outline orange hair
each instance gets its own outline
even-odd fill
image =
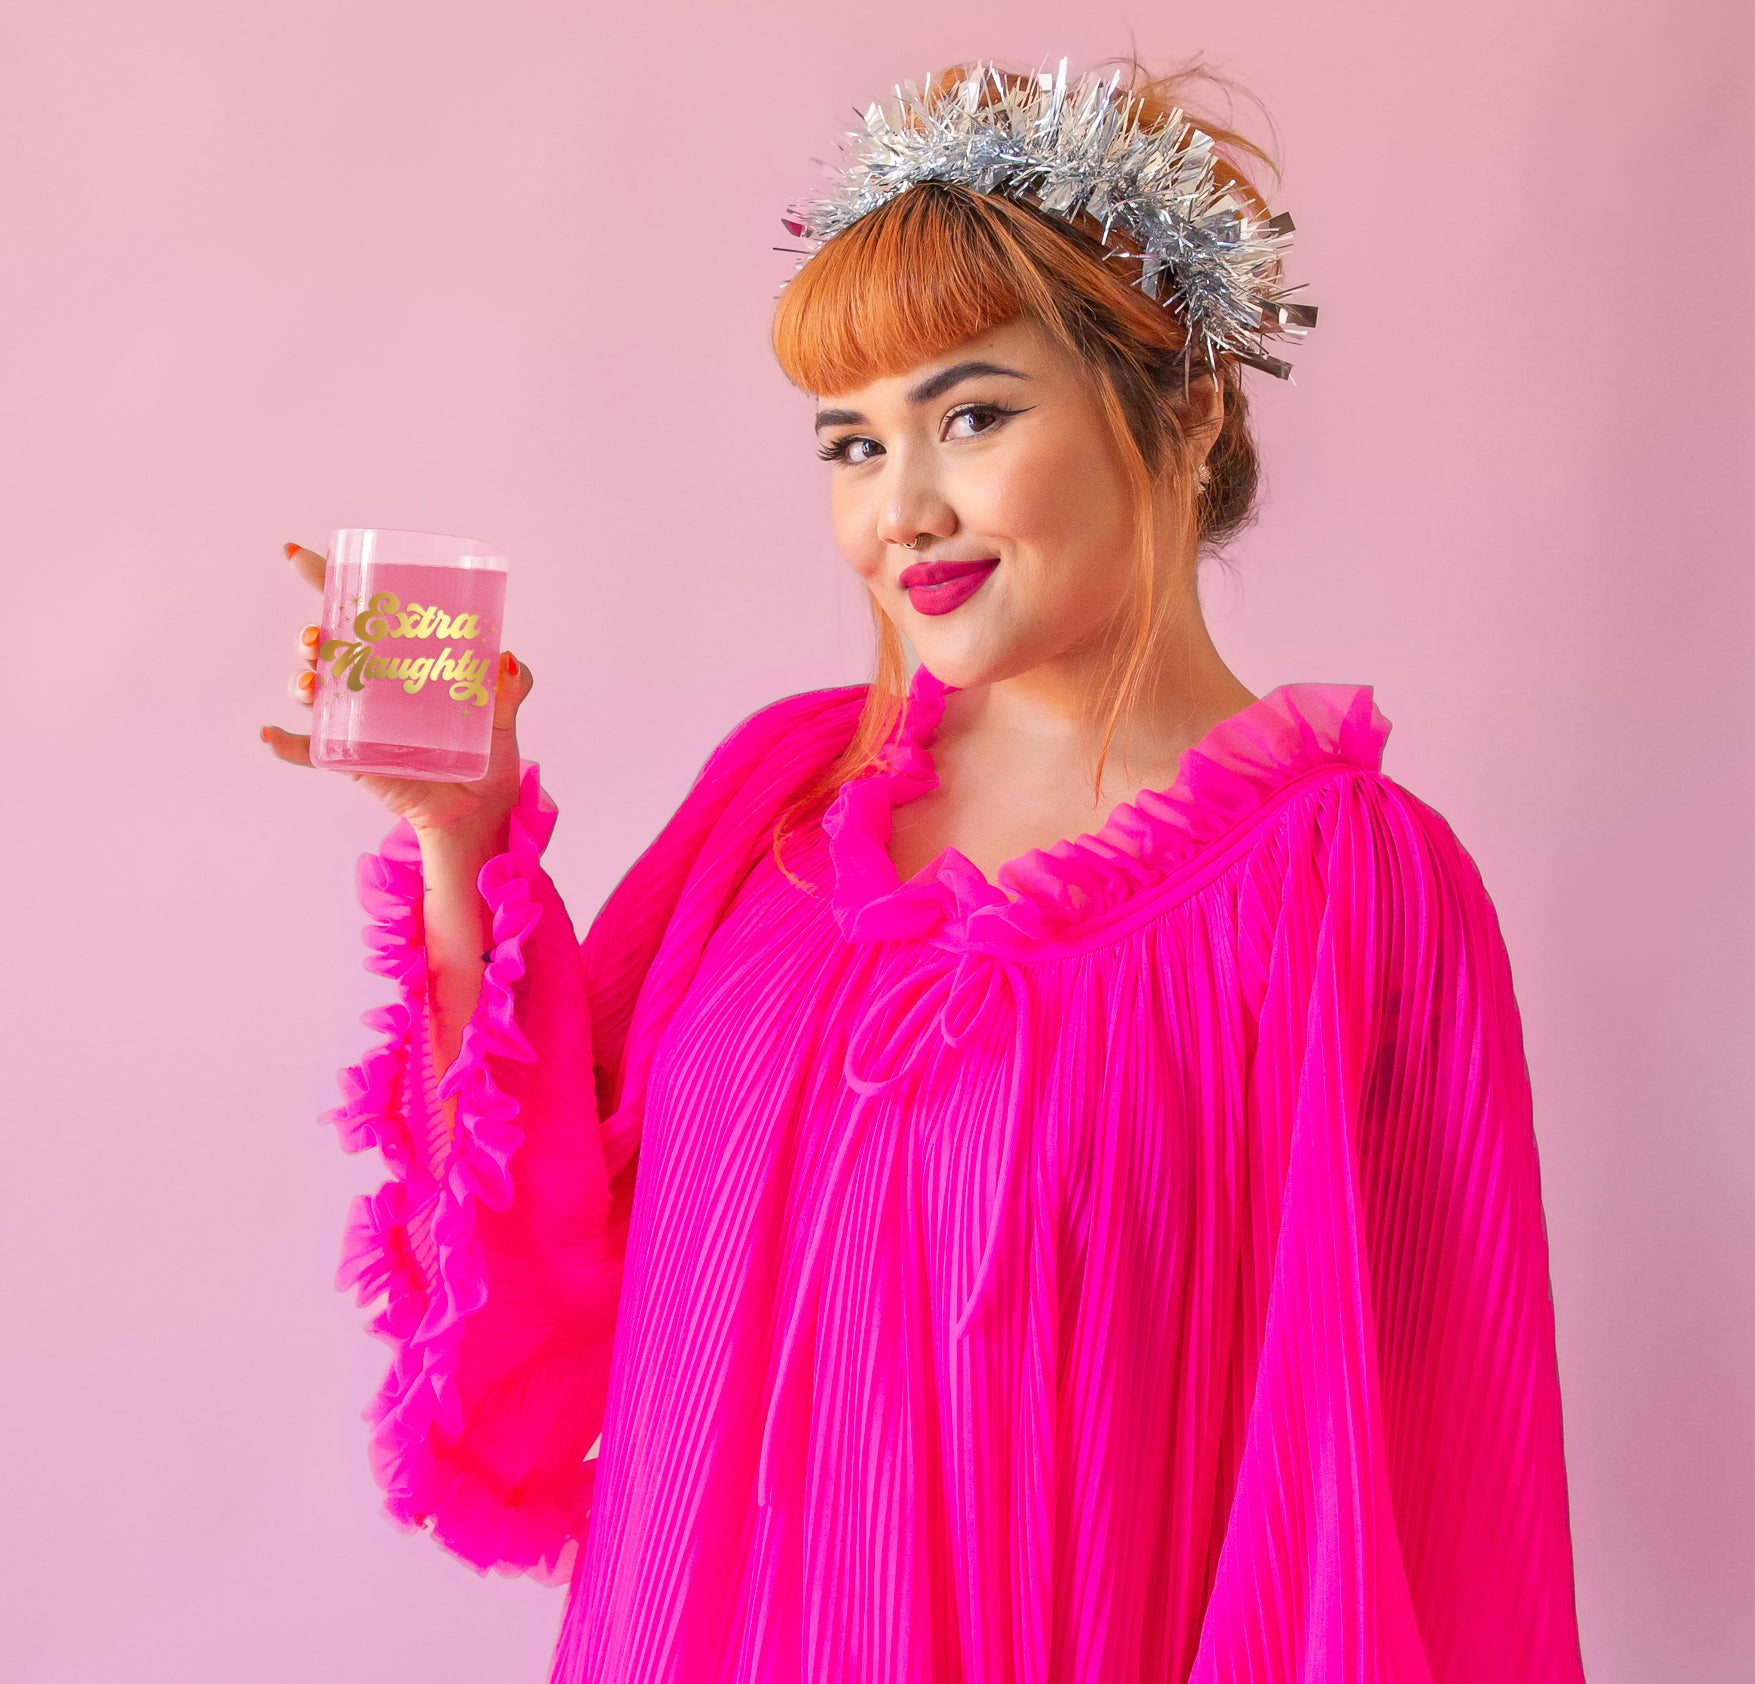
[[[782,289],[772,325],[772,348],[790,383],[814,395],[836,394],[904,372],[983,332],[1018,318],[1030,319],[1085,365],[1134,495],[1138,616],[1133,638],[1098,688],[1098,714],[1109,704],[1093,797],[1117,723],[1171,626],[1155,589],[1155,494],[1167,478],[1196,547],[1223,543],[1252,519],[1260,470],[1238,363],[1222,357],[1223,426],[1206,459],[1212,478],[1200,487],[1192,471],[1184,382],[1205,372],[1203,362],[1184,363],[1186,339],[1180,318],[1132,284],[1141,270],[1137,258],[1105,255],[1099,224],[1073,225],[998,194],[982,194],[952,182],[913,185],[823,243]],[[875,672],[851,741],[834,763],[789,802],[774,825],[773,852],[782,872],[809,892],[781,857],[784,839],[807,812],[828,802],[843,782],[871,768],[906,704],[907,670],[900,634],[872,596],[877,645]],[[1279,179],[1274,158],[1241,135],[1199,116],[1187,92],[1197,80],[1232,85],[1196,61],[1154,77],[1134,55],[1104,62],[1128,67],[1114,98],[1133,101],[1138,124],[1157,129],[1177,110],[1215,141],[1215,178],[1266,219],[1269,207],[1235,160],[1247,154]],[[965,63],[933,75],[926,91],[936,93],[967,82],[975,67]],[[1014,88],[1034,78],[1006,71],[1001,79]]]

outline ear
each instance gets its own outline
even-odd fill
[[[1179,404],[1187,433],[1197,457],[1204,458],[1218,438],[1224,423],[1225,387],[1215,372],[1203,366],[1189,381],[1186,397],[1179,397]]]

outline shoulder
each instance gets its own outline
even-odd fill
[[[1441,896],[1478,902],[1489,900],[1480,866],[1448,818],[1421,795],[1379,769],[1340,764],[1312,783],[1288,810],[1285,840],[1288,864],[1303,864],[1307,878],[1324,890],[1331,902],[1356,909]]]
[[[725,732],[703,766],[696,785],[747,776],[762,768],[785,776],[813,763],[826,764],[849,741],[870,687],[864,682],[792,693],[765,704],[742,717]]]
[[[622,877],[594,928],[600,949],[620,939],[630,919],[648,918],[653,907],[673,908],[684,881],[709,861],[746,854],[752,840],[799,781],[810,776],[813,761],[826,766],[848,739],[869,686],[861,684],[793,693],[758,707],[724,730],[664,827]]]
[[[869,684],[861,682],[792,693],[762,705],[739,721],[727,734],[725,740],[773,742],[783,740],[795,731],[856,718],[869,692]]]
[[[1348,768],[1326,781],[1302,832],[1311,857],[1296,892],[1288,879],[1288,901],[1303,900],[1307,914],[1322,924],[1340,977],[1364,999],[1410,989],[1434,1001],[1485,1000],[1515,1011],[1510,961],[1502,919],[1477,861],[1448,818],[1432,804],[1384,772]]]

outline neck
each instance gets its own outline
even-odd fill
[[[1129,646],[1111,637],[1060,653],[1010,677],[961,691],[948,698],[943,726],[958,737],[1015,742],[1036,752],[1093,767],[1105,739],[1118,671],[1125,671]],[[1109,745],[1109,757],[1160,770],[1219,721],[1239,712],[1257,699],[1224,663],[1195,604],[1185,602],[1145,659],[1122,704]]]

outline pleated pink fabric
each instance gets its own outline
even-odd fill
[[[949,689],[921,666],[883,761],[792,840],[787,881],[767,846],[778,807],[850,740],[864,685],[789,696],[743,721],[714,752],[674,817],[616,887],[581,940],[540,860],[558,815],[527,760],[508,850],[481,870],[495,941],[476,1015],[442,1080],[430,1067],[417,843],[403,823],[360,866],[372,958],[398,995],[365,1019],[384,1038],[343,1077],[342,1144],[382,1151],[391,1175],[352,1210],[337,1284],[372,1305],[393,1364],[365,1416],[387,1511],[473,1565],[569,1586],[550,1682],[1098,1681],[1540,1681],[1581,1679],[1548,1256],[1520,1018],[1496,915],[1476,867],[1442,817],[1381,771],[1388,726],[1367,685],[1286,684],[1219,724],[1183,756],[1175,785],[1118,807],[1099,830],[983,873],[953,848],[902,883],[887,853],[891,810],[934,786],[930,744]]]

